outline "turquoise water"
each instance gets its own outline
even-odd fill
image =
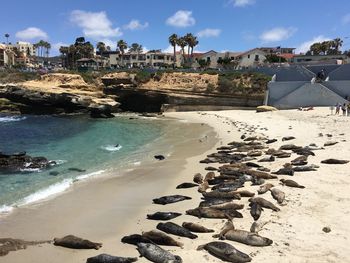
[[[77,180],[83,180],[92,176],[97,176],[109,172],[117,174],[124,168],[140,164],[143,160],[152,158],[157,152],[151,148],[152,144],[161,138],[171,126],[172,121],[143,118],[131,119],[127,116],[104,120],[96,120],[81,116],[64,117],[44,116],[26,116],[16,117],[0,116],[0,151],[6,153],[25,151],[32,156],[43,156],[51,160],[55,160],[58,164],[45,171],[25,171],[14,174],[0,174],[0,212],[8,212],[15,206],[19,206],[37,201],[65,190]],[[80,172],[69,170],[69,168],[78,168],[86,171]],[[59,175],[50,175],[54,171]]]

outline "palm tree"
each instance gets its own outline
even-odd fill
[[[49,56],[50,51],[51,47],[51,44],[49,42],[45,42],[46,54],[47,59]]]
[[[140,54],[138,53],[142,53],[143,49],[142,45],[141,45],[137,43],[132,43],[130,47],[129,48],[129,52],[134,52]]]
[[[98,42],[96,45],[96,47],[98,50],[101,56],[104,54],[102,53],[106,51],[106,47],[105,43],[101,42]]]
[[[189,45],[191,49],[191,62],[193,59],[194,47],[198,45],[199,41],[198,42],[197,37],[193,36],[192,36],[189,42]]]
[[[190,51],[190,44],[192,40],[194,37],[191,33],[187,33],[184,37],[185,41],[186,41],[187,49],[187,55],[189,59]]]
[[[338,52],[340,48],[341,48],[343,44],[343,40],[339,38],[337,38],[333,40],[333,45],[337,52]]]
[[[172,34],[169,38],[169,40],[168,38],[170,44],[173,48],[173,62],[174,60],[173,66],[175,69],[176,61],[176,46],[178,41],[178,37],[177,34]]]
[[[8,33],[7,33],[6,32],[5,36],[7,44],[8,46],[9,42],[8,40],[10,36]]]
[[[118,47],[121,53],[122,65],[124,64],[123,58],[124,56],[125,51],[127,48],[128,47],[126,42],[123,40],[119,40],[117,43],[117,47]]]
[[[59,49],[59,51],[62,55],[62,66],[66,68],[68,63],[67,62],[67,57],[69,49],[67,46],[61,46]]]
[[[179,39],[178,37],[177,43],[178,47],[179,45],[182,51],[182,55],[184,60],[185,58],[185,48],[187,44],[185,39],[184,37],[180,37]]]

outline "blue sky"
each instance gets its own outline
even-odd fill
[[[5,42],[4,34],[9,33],[11,42],[22,40],[34,43],[41,39],[49,41],[53,47],[52,54],[56,54],[60,45],[73,43],[78,36],[83,36],[93,43],[104,41],[114,49],[117,41],[122,38],[129,44],[136,42],[141,44],[148,49],[158,49],[169,50],[168,36],[174,33],[181,35],[191,32],[199,37],[199,45],[196,51],[218,50],[242,51],[259,46],[276,46],[295,47],[299,51],[306,51],[311,43],[337,37],[344,38],[350,36],[350,0],[342,0],[325,1],[317,0],[185,0],[152,0],[148,1],[86,0],[58,0],[54,1],[32,0],[19,0],[15,1],[3,1],[1,10],[8,10],[0,16],[1,42]],[[350,38],[344,40],[344,49],[350,49]]]

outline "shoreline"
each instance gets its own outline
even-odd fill
[[[241,111],[166,113],[167,117],[180,119],[192,123],[204,123],[212,127],[211,139],[215,139],[210,145],[201,143],[202,153],[195,149],[198,144],[195,139],[179,148],[176,153],[155,169],[137,169],[131,172],[132,176],[122,178],[124,185],[116,197],[115,186],[106,180],[96,185],[92,196],[81,187],[79,196],[68,195],[46,205],[48,209],[71,209],[75,206],[74,202],[82,200],[78,207],[82,214],[72,211],[67,215],[55,214],[56,219],[47,223],[52,227],[50,235],[63,230],[68,234],[73,234],[104,244],[100,251],[80,251],[45,245],[33,247],[18,251],[1,258],[3,262],[20,263],[25,257],[27,262],[85,262],[88,257],[104,253],[121,256],[137,257],[138,253],[134,246],[120,243],[122,236],[153,230],[158,222],[146,219],[146,214],[162,211],[181,212],[183,215],[170,221],[180,224],[185,221],[199,223],[218,232],[226,220],[200,219],[185,214],[185,210],[197,207],[201,197],[196,188],[188,189],[174,189],[179,183],[191,182],[194,174],[199,172],[205,175],[204,168],[209,165],[198,163],[208,154],[215,152],[217,147],[239,139],[242,134],[264,134],[270,138],[278,138],[278,143],[268,146],[273,149],[287,143],[305,146],[314,143],[320,146],[331,140],[338,141],[338,144],[315,151],[316,156],[310,156],[309,163],[321,166],[316,172],[296,173],[294,177],[278,175],[279,179],[292,179],[305,186],[305,189],[290,188],[279,185],[277,180],[270,181],[286,193],[286,205],[278,207],[282,210],[277,213],[264,210],[260,220],[268,223],[259,234],[274,240],[270,247],[257,248],[230,241],[226,241],[251,256],[254,262],[350,262],[350,254],[347,250],[350,214],[348,210],[350,203],[348,165],[323,165],[320,161],[329,158],[347,159],[350,154],[350,135],[346,129],[350,123],[350,117],[330,116],[328,108],[316,108],[313,112],[300,112],[295,110],[261,113],[250,111]],[[195,251],[198,246],[215,240],[211,234],[200,234],[198,239],[193,240],[171,236],[184,243],[184,249],[173,247],[163,247],[167,250],[182,257],[184,262],[223,262],[205,252]],[[23,234],[24,226],[34,230],[27,235],[36,241],[48,228],[39,214],[28,222],[18,220],[16,232]],[[153,204],[151,199],[170,194],[179,194],[192,197],[192,200],[161,206]],[[240,201],[246,206],[242,211],[243,219],[234,219],[234,225],[239,229],[249,230],[253,220],[249,214],[247,198]],[[285,163],[296,157],[294,154],[290,159],[279,159],[275,162],[264,165],[274,171],[279,169]],[[127,207],[115,202],[103,203],[111,197],[110,193],[118,200],[122,198],[131,202]],[[258,187],[246,183],[245,190],[257,192]],[[281,142],[283,136],[296,136],[295,140],[288,142]],[[130,191],[141,184],[144,191],[135,193]],[[192,150],[194,154],[184,162],[183,157]],[[261,196],[272,202],[276,203],[268,193]],[[34,220],[38,220],[39,229],[31,227]],[[9,230],[7,226],[0,223],[0,231]],[[326,233],[321,230],[328,226],[332,232]],[[148,262],[143,257],[137,262]],[[234,127],[233,122],[239,122],[238,127]],[[29,208],[27,213],[35,214]],[[111,218],[112,214],[120,216]],[[248,131],[254,126],[253,132]],[[215,168],[222,165],[214,164]],[[22,236],[7,236],[19,238]],[[332,137],[325,136],[332,133]]]

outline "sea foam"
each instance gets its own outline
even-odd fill
[[[88,179],[86,178],[92,177],[96,175],[99,175],[105,172],[105,170],[100,170],[98,171],[86,174],[81,175],[76,177],[76,180],[80,181],[81,180]]]
[[[23,116],[0,116],[0,124],[1,122],[3,123],[12,122],[25,120],[27,118]]]
[[[107,151],[113,152],[115,151],[119,151],[122,147],[122,145],[117,145],[119,146],[113,145],[105,145],[107,146],[102,146],[101,148]]]

